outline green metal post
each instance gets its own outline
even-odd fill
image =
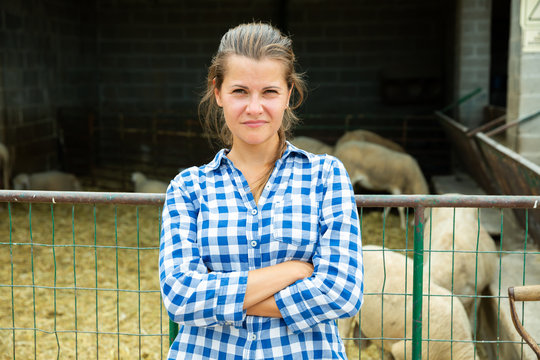
[[[424,222],[424,206],[417,206],[415,209],[415,221],[414,244],[413,269],[413,306],[412,329],[412,359],[422,359],[422,316],[423,284],[423,256],[424,246],[423,242]]]
[[[176,323],[169,319],[169,346],[172,345],[172,344],[178,333],[178,323]]]
[[[482,88],[480,87],[469,93],[464,95],[454,102],[444,107],[443,109],[439,110],[439,111],[443,113],[469,100],[469,99],[482,92]]]

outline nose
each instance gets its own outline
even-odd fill
[[[259,114],[263,112],[262,102],[259,96],[255,95],[254,95],[249,98],[249,101],[246,110],[248,114]]]

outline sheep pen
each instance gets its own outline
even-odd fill
[[[153,206],[74,205],[58,204],[12,204],[0,219],[0,259],[1,263],[0,278],[0,300],[4,305],[0,313],[0,359],[11,359],[15,348],[16,358],[30,358],[36,350],[38,359],[55,359],[59,347],[60,358],[75,358],[76,353],[88,358],[126,358],[160,359],[166,357],[168,346],[168,335],[168,318],[159,294],[158,261],[160,208]],[[383,234],[385,247],[402,248],[406,245],[405,233],[399,228],[399,217],[392,213],[384,220],[380,211],[360,210],[364,243],[382,244]],[[408,247],[412,248],[412,227],[409,233]]]
[[[60,358],[74,358],[83,354],[87,358],[131,358],[156,359],[165,358],[168,350],[168,317],[160,300],[158,274],[158,251],[161,208],[154,206],[73,205],[61,204],[17,204],[11,206],[0,219],[0,286],[4,287],[0,294],[0,300],[4,305],[0,313],[0,359],[11,359],[15,348],[16,358],[31,358],[36,350],[38,359],[55,359],[59,347]],[[382,244],[383,238],[386,247],[403,249],[406,245],[412,250],[412,227],[407,234],[399,228],[399,217],[392,213],[384,220],[377,211],[359,209],[364,243]],[[368,356],[369,349],[364,349],[362,359],[376,359]]]
[[[58,204],[12,204],[0,219],[1,257],[0,285],[4,288],[0,293],[0,301],[4,304],[0,313],[0,359],[33,358],[31,354],[37,352],[37,359],[55,359],[59,350],[61,358],[75,358],[77,354],[86,358],[132,358],[157,359],[165,357],[168,346],[168,330],[168,319],[160,298],[157,266],[160,208],[153,206],[72,205]]]
[[[132,358],[155,359],[165,358],[168,350],[168,317],[160,299],[157,261],[161,210],[160,206],[36,204],[11,203],[0,218],[0,288],[0,299],[4,305],[0,313],[0,359],[11,359],[15,348],[16,358],[31,358],[37,351],[37,359],[55,358],[59,348],[61,358],[75,358],[77,354],[86,358]],[[407,249],[407,255],[413,257],[414,228],[401,229],[397,210],[385,217],[381,216],[381,208],[359,208],[363,245],[379,245],[391,249]],[[381,351],[373,344],[362,343],[360,350],[356,340],[345,339],[349,359],[381,359]],[[408,217],[412,219],[413,211],[409,207]]]

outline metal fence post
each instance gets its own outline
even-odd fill
[[[172,345],[172,344],[176,337],[178,333],[178,323],[173,322],[170,318],[169,321],[169,346]]]
[[[424,206],[415,206],[415,213],[414,247],[413,266],[413,305],[412,328],[412,359],[421,359],[422,355],[422,316],[423,284],[423,256],[424,246],[423,242],[424,222]]]

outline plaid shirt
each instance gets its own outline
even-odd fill
[[[363,270],[360,233],[357,209],[350,180],[341,162],[330,155],[313,155],[288,144],[286,151],[276,163],[275,168],[256,204],[244,177],[226,156],[226,151],[222,149],[208,165],[187,169],[175,177],[168,187],[163,215],[159,260],[160,282],[164,304],[172,320],[180,324],[179,333],[169,351],[168,359],[346,359],[346,354],[334,319],[357,315],[363,299]],[[248,271],[293,259],[311,262],[314,266],[313,276],[298,281],[275,294],[274,298],[283,318],[248,316],[243,308]]]

